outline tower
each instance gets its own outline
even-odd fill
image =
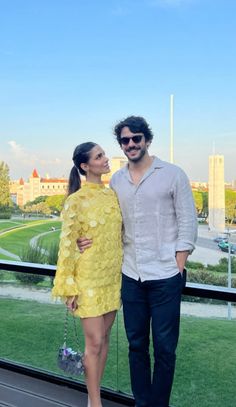
[[[224,175],[224,155],[210,155],[209,158],[209,168],[208,193],[209,227],[210,230],[217,230],[223,232],[225,228],[225,198]]]
[[[170,162],[173,163],[174,161],[174,147],[173,143],[174,133],[174,96],[172,93],[170,96]]]
[[[29,178],[29,184],[30,188],[29,195],[30,193],[29,200],[32,201],[39,196],[40,196],[40,178],[38,174],[36,169],[34,169],[31,176]]]

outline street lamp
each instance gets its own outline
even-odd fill
[[[231,279],[232,281],[231,274],[231,245],[230,238],[231,234],[235,234],[236,232],[236,230],[229,230],[229,227],[225,233],[227,235],[228,239],[228,274],[227,278],[228,282],[228,288],[231,288]],[[228,302],[228,319],[231,320],[232,316],[231,302]]]

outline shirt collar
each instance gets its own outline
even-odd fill
[[[151,165],[147,170],[142,179],[143,180],[149,176],[155,169],[158,169],[163,167],[167,164],[156,156],[151,156],[154,157],[153,161]],[[128,162],[123,168],[124,174],[128,179],[128,180],[132,182],[132,180],[129,171],[128,166]]]
[[[149,172],[151,170],[155,168],[161,168],[165,166],[166,165],[165,161],[163,161],[157,157],[155,156],[151,156],[154,157],[153,161],[151,165],[147,171]],[[129,174],[128,165],[128,163],[123,167],[125,174]]]
[[[161,168],[165,166],[166,164],[166,162],[162,161],[162,160],[155,156],[154,155],[154,159],[152,164],[153,166],[153,168]]]

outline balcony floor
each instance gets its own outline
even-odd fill
[[[87,395],[79,391],[67,387],[54,384],[25,375],[0,368],[0,407],[57,407],[87,407]],[[121,404],[106,400],[103,400],[103,407],[121,407]]]

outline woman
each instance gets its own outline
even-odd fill
[[[74,166],[71,171],[69,179],[69,191],[62,214],[63,221],[60,242],[57,270],[52,293],[54,297],[60,297],[65,299],[67,307],[81,318],[85,339],[85,353],[84,360],[89,407],[101,407],[100,386],[107,356],[110,331],[115,318],[116,312],[120,307],[121,263],[122,258],[121,237],[121,214],[115,193],[104,186],[101,180],[101,175],[110,172],[108,159],[100,146],[91,142],[86,142],[76,147],[73,157]],[[81,235],[93,240],[93,245],[81,255],[76,242]],[[79,173],[86,176],[86,182],[82,187]]]

